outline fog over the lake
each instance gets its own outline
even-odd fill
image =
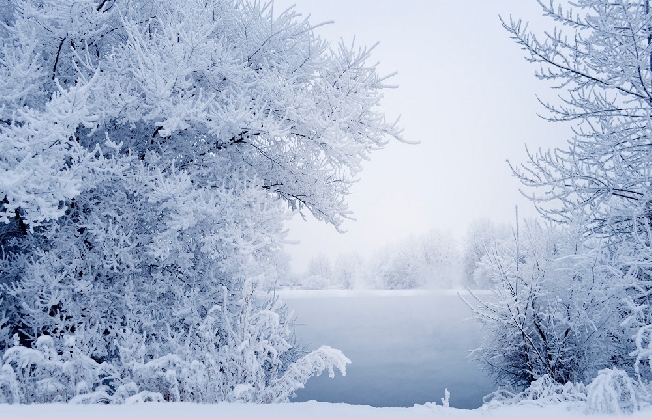
[[[276,14],[295,4],[295,10],[309,17],[313,24],[335,21],[317,29],[317,33],[336,44],[340,38],[349,43],[355,38],[356,45],[369,46],[379,41],[370,64],[378,61],[381,74],[398,73],[388,82],[400,87],[386,91],[382,108],[390,120],[400,116],[405,140],[421,144],[411,145],[394,142],[371,157],[348,199],[355,221],[344,222],[345,234],[340,234],[331,226],[315,221],[308,213],[307,222],[297,215],[288,225],[290,240],[299,241],[300,245],[285,247],[292,256],[294,270],[303,272],[312,256],[323,253],[332,258],[341,252],[356,251],[365,256],[379,246],[412,234],[420,234],[434,228],[448,231],[460,238],[473,220],[484,217],[500,222],[512,222],[516,204],[522,217],[532,216],[536,212],[519,191],[520,183],[513,177],[506,160],[516,163],[525,161],[525,143],[535,150],[563,144],[570,135],[570,127],[545,121],[536,115],[544,111],[536,97],[555,99],[555,93],[534,77],[535,67],[524,60],[524,54],[501,26],[499,14],[508,19],[510,15],[530,21],[533,29],[544,27],[540,9],[536,2],[508,0],[462,2],[454,0],[437,1],[421,0],[407,2],[360,0],[349,1],[279,0],[274,5]]]

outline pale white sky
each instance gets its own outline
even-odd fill
[[[300,241],[300,245],[286,246],[296,271],[303,271],[313,255],[324,253],[333,259],[340,252],[357,251],[366,257],[374,249],[388,242],[437,228],[461,237],[474,219],[488,217],[500,222],[511,222],[514,218],[514,206],[518,204],[521,215],[534,215],[533,207],[518,193],[519,185],[505,161],[520,162],[525,160],[525,143],[533,149],[561,146],[570,135],[569,127],[544,121],[536,115],[542,111],[535,94],[552,99],[555,94],[534,77],[535,67],[524,60],[524,54],[501,26],[498,15],[520,17],[531,22],[533,28],[548,26],[535,0],[275,0],[276,13],[294,4],[298,12],[308,16],[313,24],[332,20],[336,23],[318,29],[319,34],[334,43],[341,38],[350,43],[354,36],[359,46],[380,42],[373,56],[383,74],[399,72],[391,82],[400,88],[386,92],[383,107],[390,120],[401,114],[401,122],[406,140],[422,142],[415,146],[395,142],[371,157],[347,201],[357,220],[344,223],[345,234],[337,233],[333,227],[310,219],[306,222],[298,216],[288,224],[290,240]]]

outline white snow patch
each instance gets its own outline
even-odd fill
[[[543,407],[533,406],[507,406],[491,409],[483,408],[472,410],[449,408],[429,403],[408,408],[388,407],[384,408],[356,405],[322,403],[313,402],[266,405],[237,403],[203,404],[179,403],[146,403],[134,405],[77,405],[55,404],[21,405],[0,405],[0,417],[4,419],[88,419],[139,419],[143,418],[174,419],[185,417],[200,419],[226,417],[247,419],[263,417],[267,419],[324,419],[339,418],[374,419],[412,419],[444,417],[448,419],[483,419],[490,417],[504,419],[550,419],[590,418],[594,419],[613,418],[612,415],[587,415],[581,412],[571,410],[563,404]],[[632,419],[651,418],[652,409],[647,409],[627,416]]]

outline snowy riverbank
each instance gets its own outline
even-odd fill
[[[206,405],[175,403],[151,403],[136,405],[67,405],[63,404],[43,405],[0,405],[0,417],[4,419],[88,419],[139,419],[143,418],[174,419],[185,417],[196,419],[228,417],[245,419],[254,418],[277,419],[328,419],[334,418],[379,419],[415,419],[444,417],[450,419],[498,418],[503,419],[520,419],[526,417],[530,419],[566,419],[583,417],[592,419],[613,418],[609,415],[587,415],[580,411],[569,411],[564,405],[543,407],[537,406],[506,406],[493,409],[482,408],[473,410],[445,408],[439,405],[428,404],[405,408],[392,407],[378,408],[368,406],[311,402],[271,405],[223,404]],[[650,418],[652,410],[639,411],[628,417],[634,419]]]

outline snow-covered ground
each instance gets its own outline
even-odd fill
[[[434,291],[417,290],[395,291],[357,291],[325,290],[321,291],[281,291],[280,296],[295,312],[298,324],[296,329],[299,340],[313,349],[325,344],[339,349],[353,362],[347,368],[347,377],[337,376],[332,379],[325,375],[311,378],[304,389],[298,391],[294,401],[314,400],[335,403],[366,404],[374,406],[409,406],[440,400],[446,387],[450,392],[450,405],[459,408],[476,408],[482,404],[482,397],[493,391],[492,381],[468,357],[469,351],[480,344],[480,327],[476,322],[467,320],[472,313],[454,290]]]
[[[593,419],[614,418],[608,415],[586,415],[580,411],[569,411],[563,406],[510,406],[493,409],[482,409],[468,410],[449,408],[428,404],[405,408],[392,407],[378,408],[367,406],[310,402],[272,405],[226,404],[205,405],[174,403],[150,403],[130,406],[124,405],[0,405],[0,418],[5,419],[175,419],[183,418],[202,419],[226,418],[251,419],[259,418],[270,419],[336,419],[345,418],[368,419],[410,419],[433,418],[463,419],[484,418],[509,419],[562,419],[583,417]],[[635,413],[628,417],[632,419],[652,418],[652,411],[648,410]]]

